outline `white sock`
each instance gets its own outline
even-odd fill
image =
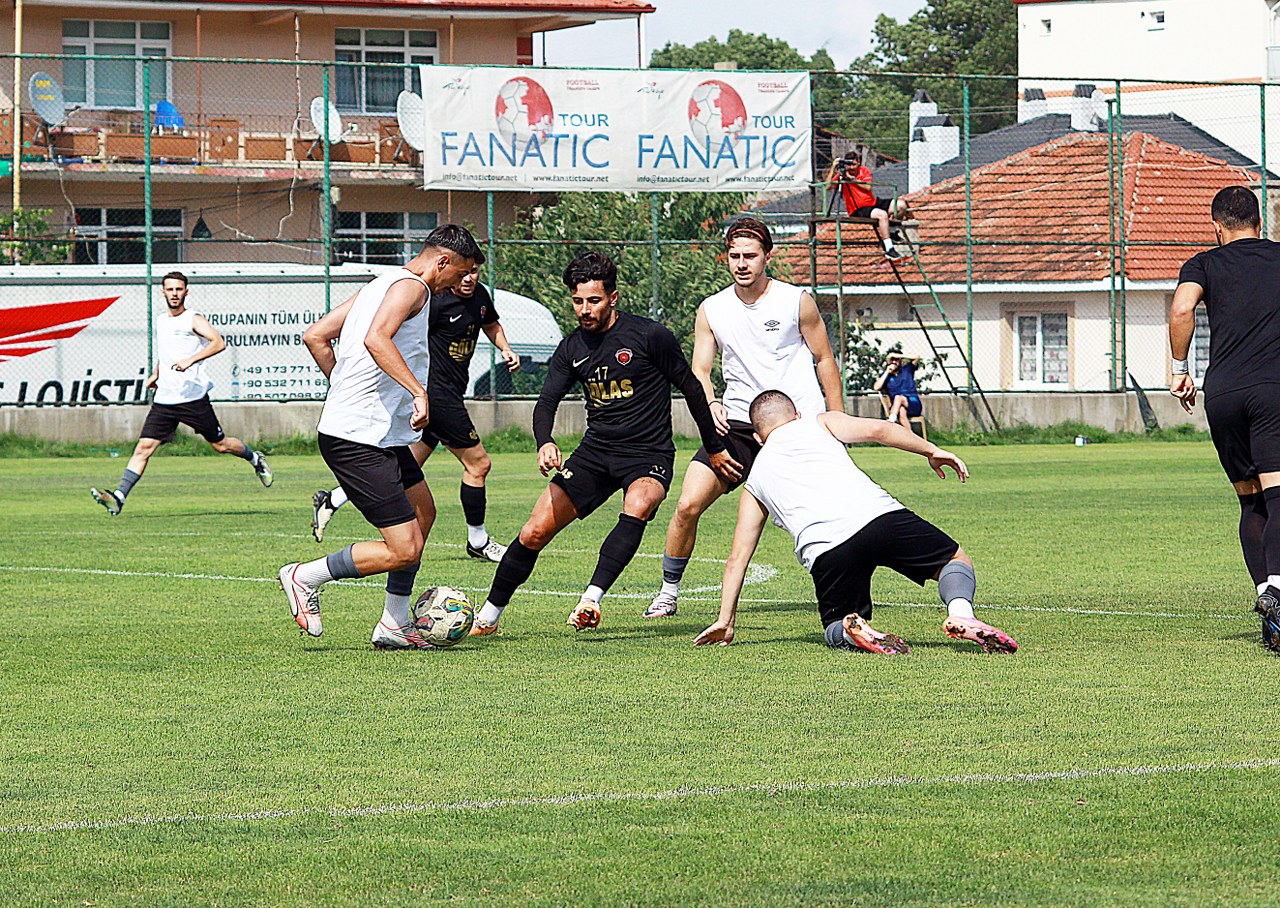
[[[674,583],[664,580],[660,589],[661,594],[667,594],[678,598],[679,588],[679,582]]]
[[[1264,582],[1257,584],[1257,594],[1262,595],[1265,591],[1269,584],[1266,580]]]
[[[884,247],[886,251],[891,251],[894,246],[893,240],[888,238],[887,238],[882,241]]]
[[[604,590],[597,585],[589,585],[583,594],[583,598],[590,599],[598,605],[604,594]]]
[[[326,556],[300,565],[295,575],[298,580],[308,586],[314,588],[334,579],[330,572]]]
[[[1267,578],[1267,585],[1280,589],[1280,575],[1269,575]]]
[[[336,510],[345,504],[349,500],[346,491],[340,486],[333,488],[329,494],[331,507]]]
[[[492,626],[497,624],[503,612],[505,607],[497,606],[486,600],[480,612],[476,617],[477,621],[488,626]]]
[[[411,623],[411,619],[409,611],[410,596],[387,593],[385,598],[382,622],[389,627],[402,627]]]
[[[484,524],[478,526],[474,526],[467,524],[467,530],[468,542],[474,548],[482,548],[489,542],[489,536]]]
[[[973,604],[969,600],[962,598],[957,598],[950,601],[947,605],[949,617],[960,618],[975,619]]]

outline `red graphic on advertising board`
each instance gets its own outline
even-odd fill
[[[90,322],[118,300],[118,296],[32,306],[0,309],[0,363],[40,352],[53,346],[50,342],[73,337],[86,328]]]

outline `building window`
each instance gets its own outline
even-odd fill
[[[1040,35],[1046,37],[1051,36],[1052,30],[1052,21],[1049,19],[1042,19],[1040,22]]]
[[[75,208],[76,236],[74,259],[75,264],[133,264],[145,262],[145,212],[141,209],[99,208]],[[153,209],[153,262],[169,264],[181,262],[183,231],[183,213],[181,209]]]
[[[1188,358],[1191,370],[1191,374],[1198,386],[1202,385],[1205,372],[1209,363],[1210,334],[1207,310],[1202,304],[1195,308],[1195,319],[1194,332]]]
[[[340,28],[335,30],[335,60],[339,62],[360,63],[373,65],[336,67],[334,88],[336,105],[340,111],[359,114],[378,114],[395,112],[397,96],[406,89],[421,94],[418,65],[436,63],[438,32],[425,30]]]
[[[1061,389],[1067,387],[1069,378],[1068,341],[1068,318],[1066,313],[1041,313],[1037,314],[1020,314],[1016,316],[1017,353],[1017,380],[1021,387],[1045,387]]]
[[[1165,24],[1165,11],[1155,11],[1146,14],[1147,22],[1149,31],[1159,31],[1164,30]]]
[[[62,53],[71,57],[167,57],[171,55],[171,31],[169,22],[140,22],[116,20],[64,20],[62,24]],[[110,59],[80,60],[63,60],[63,89],[67,103],[92,108],[142,109],[143,104],[143,62],[128,59],[114,60]],[[151,107],[158,101],[170,99],[171,63],[149,64]]]
[[[335,224],[335,253],[339,260],[372,264],[403,265],[420,251],[425,238],[437,225],[437,214],[431,213],[376,212],[338,212]]]

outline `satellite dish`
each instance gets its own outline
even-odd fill
[[[343,141],[344,131],[341,117],[335,105],[331,101],[327,105],[324,97],[316,97],[310,103],[310,116],[315,130],[323,137],[326,133],[326,105],[328,110],[327,137],[330,144],[337,143]]]
[[[425,104],[422,98],[415,93],[407,90],[401,92],[397,98],[396,111],[399,128],[404,141],[412,148],[418,151],[423,151],[426,144]]]
[[[62,87],[52,75],[42,71],[32,74],[28,84],[28,95],[32,108],[46,126],[54,126],[60,124],[66,116],[66,104]]]

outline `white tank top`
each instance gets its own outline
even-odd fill
[[[382,370],[365,347],[365,340],[374,317],[391,286],[401,280],[414,280],[427,287],[422,278],[405,269],[398,269],[377,277],[360,290],[345,320],[335,348],[336,364],[330,376],[330,385],[317,429],[324,434],[382,448],[407,445],[420,438],[421,430],[411,429],[412,399],[408,391]],[[406,320],[392,337],[393,341],[409,368],[425,387],[428,379],[429,363],[427,328],[430,291],[428,287],[428,299],[418,314]]]
[[[764,390],[781,390],[791,398],[802,415],[814,416],[827,410],[816,375],[813,356],[800,331],[799,318],[802,288],[771,278],[766,292],[755,304],[747,305],[740,300],[732,285],[708,298],[701,304],[721,354],[725,389],[723,401],[730,419],[749,422],[749,404]]]
[[[206,395],[213,386],[205,373],[204,360],[181,372],[172,369],[173,363],[199,353],[210,343],[193,330],[192,323],[197,314],[194,310],[186,309],[180,315],[170,316],[166,310],[156,320],[156,353],[159,366],[157,388],[154,398],[154,403],[170,405],[198,400]]]
[[[779,427],[770,434],[753,465],[744,487],[768,510],[774,523],[794,536],[797,560],[810,572],[817,557],[843,543],[877,517],[905,508],[854,465],[844,445],[833,437],[814,416],[807,416]]]

